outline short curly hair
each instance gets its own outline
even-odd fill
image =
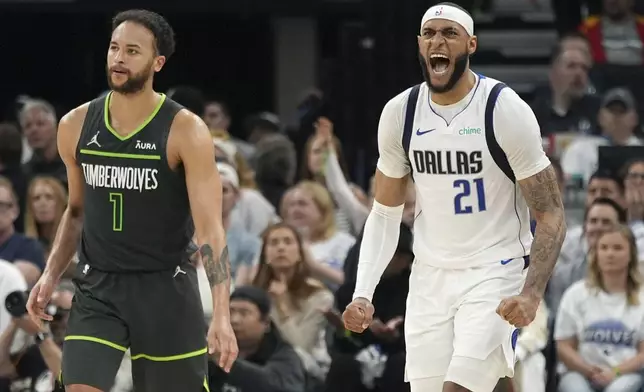
[[[175,52],[175,42],[173,29],[163,16],[152,11],[137,9],[120,12],[112,19],[112,32],[124,22],[131,22],[136,23],[146,28],[152,33],[155,39],[156,51],[158,55],[168,58]]]

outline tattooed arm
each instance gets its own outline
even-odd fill
[[[519,181],[519,185],[533,216],[536,221],[535,237],[530,252],[530,264],[523,293],[535,297],[542,298],[544,294],[547,284],[553,270],[566,234],[566,225],[563,205],[555,171],[551,165],[533,176]]]
[[[494,110],[494,130],[497,140],[507,157],[510,166],[534,219],[537,223],[535,237],[530,254],[531,261],[525,286],[523,293],[542,297],[564,239],[566,230],[564,212],[555,170],[543,150],[540,127],[534,114],[529,106],[511,88],[504,88],[500,94]]]
[[[168,143],[168,157],[175,151],[178,155],[177,159],[183,164],[186,178],[186,182],[195,229],[196,244],[212,291],[213,309],[213,317],[229,318],[230,274],[230,266],[224,228],[222,221],[222,188],[218,171],[215,164],[214,147],[208,128],[201,119],[187,111],[180,111],[174,119]]]

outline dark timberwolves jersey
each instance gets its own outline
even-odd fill
[[[100,270],[113,272],[128,271],[154,271],[173,268],[181,262],[191,238],[192,229],[188,197],[182,165],[172,171],[167,160],[166,146],[171,125],[175,116],[183,107],[164,96],[151,116],[135,131],[128,136],[121,136],[110,126],[108,110],[111,93],[91,102],[82,129],[77,148],[77,160],[83,171],[85,181],[84,190],[84,222],[79,253],[80,261]]]

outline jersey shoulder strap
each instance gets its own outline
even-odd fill
[[[497,83],[492,89],[487,99],[485,111],[485,132],[486,142],[492,158],[497,165],[510,180],[515,183],[516,179],[508,160],[507,156],[499,144],[496,138],[494,128],[494,109],[500,93],[507,85],[503,83]]]
[[[417,84],[412,88],[408,97],[405,114],[402,137],[402,144],[405,154],[407,160],[408,160],[410,168],[410,172],[413,180],[413,167],[409,158],[409,154],[410,142],[413,131],[413,127],[417,103],[421,84]]]
[[[80,150],[90,142],[97,135],[100,130],[105,129],[104,109],[106,97],[108,95],[104,95],[95,99],[90,102],[82,125],[78,142],[76,148],[76,158],[79,159]]]

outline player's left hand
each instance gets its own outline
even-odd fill
[[[524,294],[518,295],[503,299],[497,308],[496,312],[505,320],[515,327],[518,328],[523,328],[530,324],[535,318],[541,299],[537,297]]]
[[[231,326],[229,318],[214,316],[209,328],[207,337],[208,349],[209,355],[217,355],[218,359],[217,360],[218,366],[228,373],[230,370],[238,355],[238,347],[235,334]]]

